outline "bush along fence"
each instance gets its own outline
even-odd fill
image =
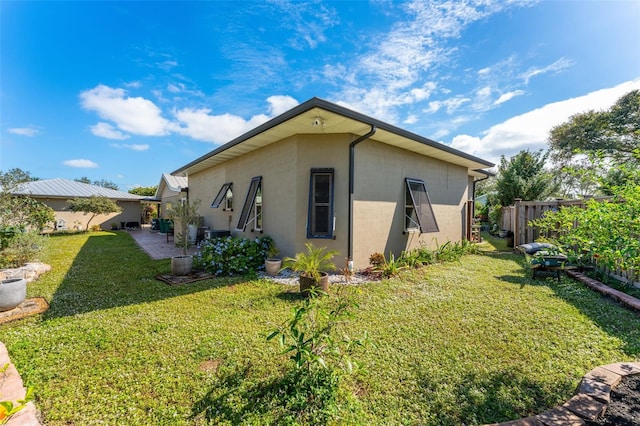
[[[546,211],[542,217],[530,221],[530,226],[536,228],[540,239],[546,240],[558,246],[568,257],[568,261],[577,265],[593,265],[603,272],[621,281],[640,287],[640,214],[640,186],[629,186],[618,189],[614,197],[607,199],[587,199],[583,204],[565,205],[555,210]]]

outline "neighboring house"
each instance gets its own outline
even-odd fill
[[[172,204],[181,200],[187,198],[188,184],[188,178],[180,176],[174,176],[167,173],[163,173],[155,194],[155,199],[160,203],[158,215],[160,217],[165,217],[164,213],[170,208]]]
[[[69,211],[67,200],[95,196],[103,196],[114,200],[123,210],[119,213],[114,213],[107,215],[99,215],[91,220],[90,226],[99,225],[104,229],[110,229],[113,222],[121,227],[123,223],[140,223],[141,217],[141,206],[140,201],[146,198],[137,195],[66,179],[58,178],[57,179],[39,180],[21,184],[18,191],[13,194],[20,195],[27,195],[51,207],[54,211],[56,219],[55,228],[60,230],[69,229],[77,229],[84,230],[92,215]]]
[[[468,235],[471,224],[469,214],[475,181],[488,176],[481,169],[492,167],[492,163],[318,98],[313,98],[176,170],[173,175],[189,177],[188,198],[201,200],[200,212],[206,225],[215,230],[229,230],[234,235],[251,238],[263,233],[272,236],[283,256],[293,256],[304,249],[307,242],[337,250],[342,254],[333,260],[342,268],[347,257],[351,258],[358,269],[368,267],[370,255],[375,252],[400,255],[402,251],[425,245],[432,247],[450,241],[460,241]]]

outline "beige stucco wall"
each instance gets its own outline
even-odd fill
[[[40,198],[34,197],[51,207],[54,211],[56,221],[61,219],[65,221],[66,228],[70,230],[84,230],[89,220],[91,220],[90,227],[94,225],[100,225],[102,229],[110,229],[112,223],[117,223],[119,228],[121,222],[140,222],[141,218],[141,206],[139,201],[117,201],[118,206],[122,207],[122,212],[105,215],[99,215],[91,219],[92,214],[86,214],[70,211],[66,199]]]
[[[354,139],[352,135],[299,135],[273,144],[198,173],[189,176],[189,198],[201,200],[200,214],[204,219],[204,225],[216,230],[230,230],[232,234],[251,238],[262,234],[251,231],[251,225],[242,233],[235,229],[252,177],[262,176],[263,206],[263,233],[273,237],[283,256],[292,256],[303,250],[306,242],[340,251],[334,260],[338,267],[343,268],[348,249],[349,159],[349,144]],[[403,250],[418,246],[421,242],[434,246],[436,238],[441,245],[449,240],[459,241],[463,236],[464,205],[468,192],[468,178],[466,169],[370,140],[356,146],[354,210],[354,237],[353,248],[355,268],[366,268],[371,252],[383,252],[387,257],[390,250],[398,255]],[[310,172],[312,168],[334,168],[334,197],[335,239],[307,239],[306,234]],[[404,177],[424,180],[434,209],[440,232],[432,234],[404,234]],[[222,186],[226,182],[233,182],[233,212],[209,207]]]
[[[368,140],[356,146],[354,210],[354,264],[360,268],[367,266],[369,256],[376,251],[388,256],[391,251],[397,256],[403,251],[418,247],[422,244],[432,248],[448,241],[460,241],[464,235],[464,224],[465,206],[468,196],[469,182],[467,172],[465,168],[413,153],[372,140]],[[404,233],[404,217],[405,177],[424,180],[439,228],[438,233]]]
[[[170,189],[163,183],[162,191],[160,195],[161,197],[159,217],[165,218],[167,217],[166,213],[168,210],[171,204],[174,204],[182,199],[187,197],[186,192],[177,192]]]

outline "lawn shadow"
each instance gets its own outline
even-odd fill
[[[170,259],[152,260],[126,232],[104,232],[89,236],[73,260],[65,275],[60,282],[49,302],[50,308],[42,317],[46,320],[117,307],[157,301],[240,283],[247,280],[242,277],[214,278],[171,287],[154,276],[170,273]],[[65,238],[61,236],[54,238]]]
[[[200,399],[192,407],[190,419],[200,422],[205,421],[209,424],[238,424],[251,423],[251,418],[260,419],[260,424],[266,421],[271,424],[327,424],[333,415],[332,410],[327,408],[333,405],[338,392],[337,381],[332,379],[333,375],[329,370],[321,370],[315,373],[306,374],[304,369],[291,369],[280,372],[274,377],[264,379],[248,380],[252,373],[250,364],[230,368],[229,372],[219,372],[215,385]],[[304,421],[311,417],[313,422]]]
[[[430,402],[429,411],[438,413],[438,425],[489,424],[514,420],[542,413],[557,404],[549,395],[553,393],[541,383],[528,379],[526,373],[508,370],[484,373],[470,372],[465,375],[456,383],[447,383],[446,388],[452,388],[449,395],[455,400],[441,400],[432,398],[446,385],[432,379],[429,372],[419,372],[418,383],[425,400]],[[563,385],[568,394],[573,391],[573,385],[569,379]],[[522,401],[527,401],[528,409],[524,410]]]

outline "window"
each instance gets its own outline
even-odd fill
[[[232,183],[225,183],[221,188],[215,198],[211,205],[212,208],[217,208],[224,202],[223,206],[223,210],[232,210],[232,201],[233,197],[232,188]]]
[[[262,205],[261,176],[252,178],[251,182],[236,229],[239,230],[244,231],[247,225],[252,222],[255,222],[253,230],[259,231],[262,230]]]
[[[433,232],[438,232],[439,230],[435,217],[424,182],[421,180],[406,178],[405,203],[405,231],[419,231],[420,233]]]
[[[311,169],[309,200],[307,235],[308,238],[332,238],[334,229],[333,224],[333,203],[334,181],[334,169]]]

